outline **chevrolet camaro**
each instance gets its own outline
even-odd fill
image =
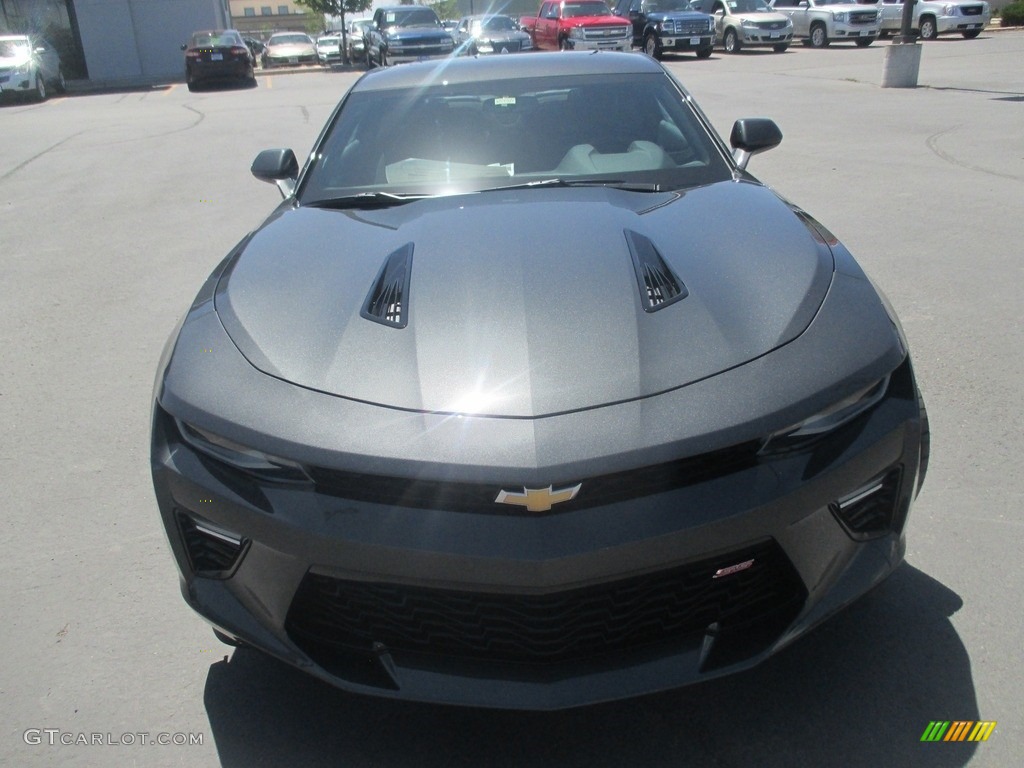
[[[904,333],[889,303],[837,238],[803,209],[762,185],[745,169],[751,156],[779,144],[782,131],[768,118],[737,119],[725,144],[678,80],[648,56],[599,52],[429,61],[365,73],[342,99],[301,169],[291,149],[266,149],[253,161],[252,174],[279,187],[285,199],[214,268],[164,349],[155,384],[150,457],[156,498],[187,602],[227,643],[255,648],[348,691],[421,701],[500,708],[555,709],[644,694],[747,669],[789,644],[885,579],[903,561],[907,515],[926,473],[930,432]]]

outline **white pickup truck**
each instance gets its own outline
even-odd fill
[[[793,36],[814,48],[823,48],[833,42],[850,41],[861,47],[869,46],[879,37],[881,26],[881,12],[873,6],[859,5],[853,0],[774,0],[773,5],[774,10],[788,15],[793,21]]]
[[[922,40],[934,40],[938,35],[959,33],[966,39],[976,38],[991,20],[991,9],[988,2],[976,0],[920,0],[913,5],[912,29],[917,30]],[[901,30],[903,6],[902,0],[878,0],[876,7],[881,11],[882,31],[883,38],[891,33],[898,34]]]

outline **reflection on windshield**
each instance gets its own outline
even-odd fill
[[[729,0],[728,5],[732,13],[744,13],[767,12],[772,12],[772,8],[765,3],[764,0]]]
[[[416,89],[352,93],[317,150],[298,196],[303,204],[364,194],[437,195],[523,185],[551,178],[568,181],[613,179],[632,188],[678,189],[730,178],[731,168],[669,78],[659,73],[636,75],[551,77],[447,85],[440,83]]]
[[[587,2],[583,3],[565,3],[563,7],[563,18],[572,18],[586,16],[603,16],[610,15],[610,11],[604,2]]]
[[[0,41],[0,57],[9,58],[28,55],[29,50],[29,46],[27,42],[21,41]]]

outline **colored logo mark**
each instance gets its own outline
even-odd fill
[[[997,721],[930,721],[919,741],[926,742],[936,742],[940,741],[955,742],[961,742],[965,741],[978,742],[987,741],[997,725]]]

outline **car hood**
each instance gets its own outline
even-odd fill
[[[608,189],[532,189],[428,199],[382,210],[338,211],[307,207],[280,209],[246,243],[219,281],[215,306],[227,332],[252,365],[266,373],[310,389],[399,409],[515,417],[537,417],[646,397],[704,379],[764,355],[802,333],[822,303],[833,273],[832,253],[810,224],[767,188],[747,182],[723,182],[683,193],[646,194]],[[689,295],[653,311],[644,307],[634,254],[657,253]],[[402,299],[404,327],[390,326],[365,310],[388,264],[402,274],[402,259],[411,254],[411,268]]]
[[[395,27],[386,29],[383,34],[387,39],[392,40],[429,39],[450,39],[451,35],[448,31],[441,28],[424,26],[425,27]]]

